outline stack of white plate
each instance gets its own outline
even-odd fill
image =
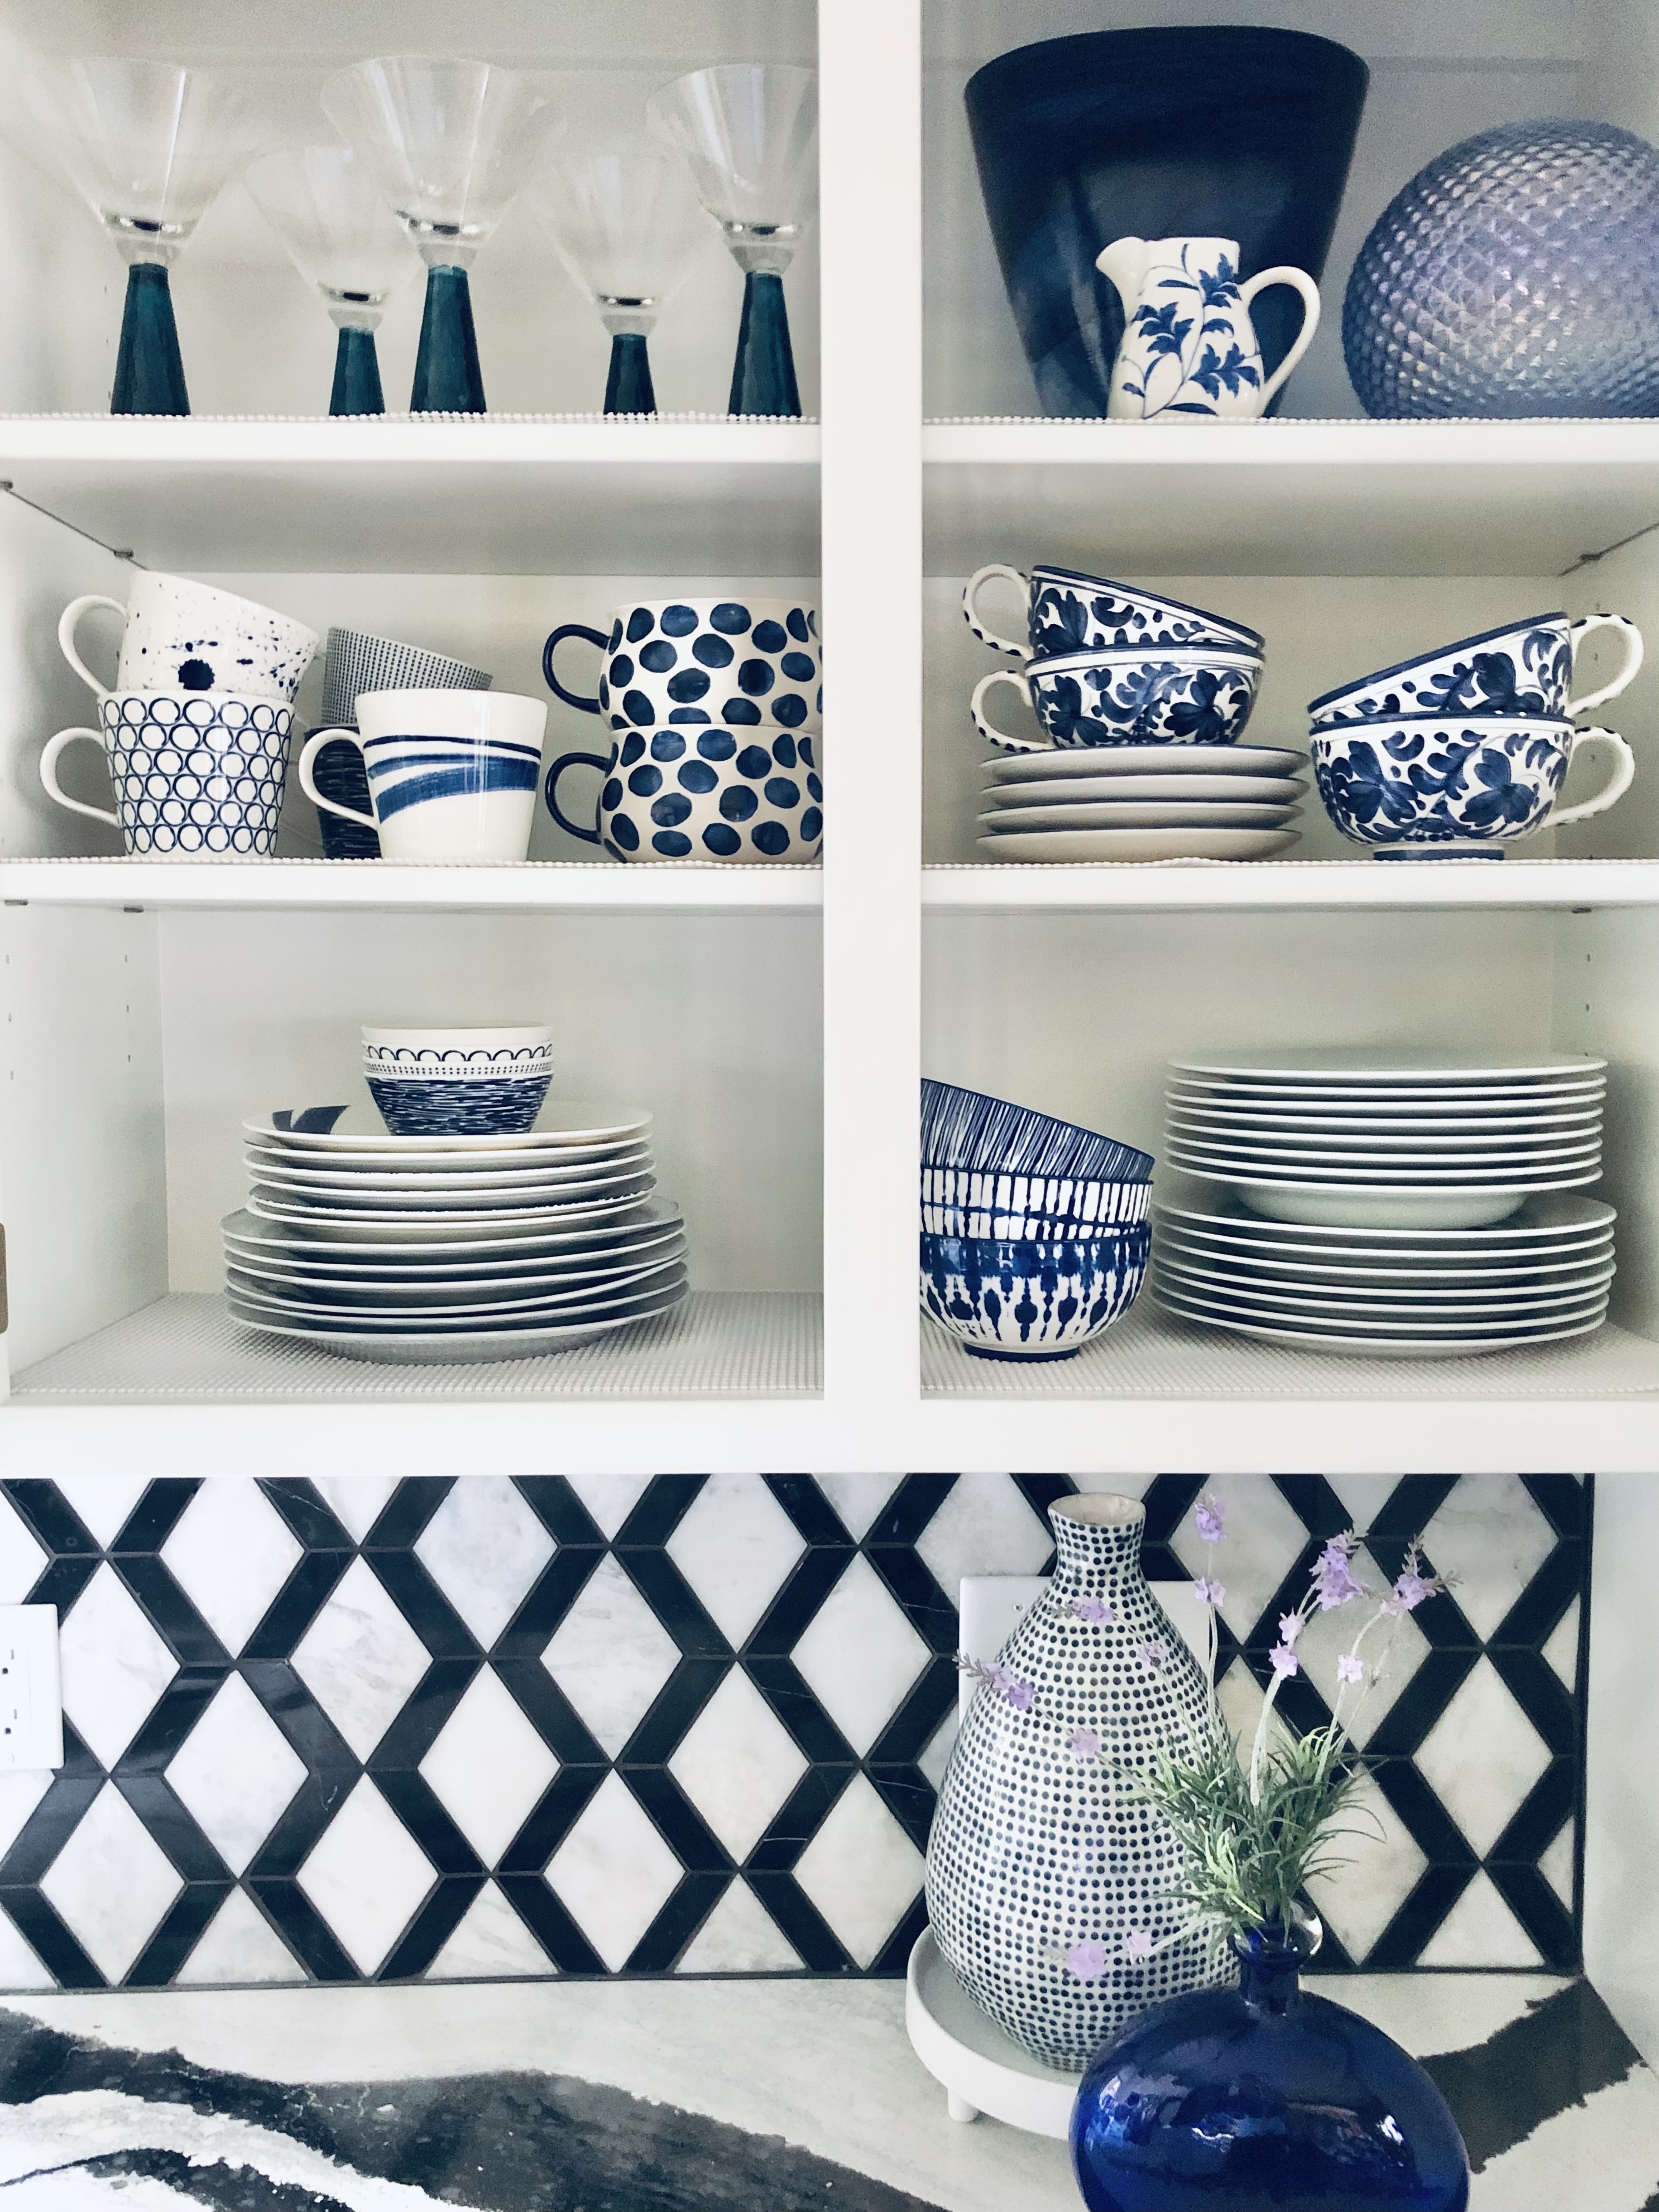
[[[379,1360],[424,1361],[524,1357],[575,1344],[668,1310],[687,1295],[684,1219],[676,1206],[654,1200],[649,1113],[592,1102],[549,1101],[532,1130],[514,1135],[393,1137],[368,1108],[283,1109],[243,1123],[252,1189],[248,1206],[223,1223],[229,1309],[245,1325]]]
[[[1613,1209],[1592,1199],[1534,1198],[1503,1224],[1467,1230],[1318,1228],[1265,1220],[1237,1206],[1210,1212],[1166,1206],[1155,1214],[1153,1296],[1167,1310],[1206,1325],[1292,1344],[1349,1352],[1419,1357],[1480,1353],[1583,1335],[1602,1325],[1613,1273]]]
[[[1013,861],[1145,860],[1189,858],[1247,860],[1271,857],[1294,844],[1308,756],[1280,748],[1170,744],[1044,750],[988,761],[978,846],[988,857]]]

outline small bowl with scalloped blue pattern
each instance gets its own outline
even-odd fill
[[[1071,1357],[1121,1318],[1135,1299],[1145,1279],[1151,1244],[1151,1224],[1141,1222],[1120,1227],[1103,1235],[1047,1242],[960,1237],[922,1233],[920,1240],[921,1309],[975,1356],[994,1359],[1044,1360]]]

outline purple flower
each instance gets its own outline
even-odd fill
[[[1293,1646],[1298,1639],[1304,1625],[1304,1617],[1298,1613],[1293,1613],[1279,1617],[1279,1624],[1282,1642]]]
[[[1104,1948],[1099,1942],[1091,1939],[1074,1944],[1066,1954],[1066,1970],[1080,1981],[1090,1982],[1099,1979],[1105,1972],[1107,1962]]]
[[[1225,1537],[1224,1509],[1220,1502],[1212,1498],[1200,1498],[1194,1512],[1194,1527],[1200,1540],[1210,1544],[1218,1543]]]
[[[1116,1620],[1115,1609],[1103,1600],[1097,1596],[1086,1596],[1072,1600],[1070,1609],[1079,1619],[1091,1625],[1112,1625]]]
[[[1133,1929],[1126,1933],[1121,1948],[1123,1957],[1133,1961],[1143,1961],[1150,1960],[1153,1954],[1153,1940],[1149,1931]]]
[[[1269,1654],[1270,1662],[1276,1677],[1281,1680],[1296,1675],[1299,1671],[1299,1661],[1294,1650],[1285,1643],[1273,1648]]]
[[[1002,1686],[1002,1693],[1006,1702],[1013,1710],[1022,1712],[1029,1711],[1033,1705],[1035,1693],[1034,1686],[1031,1683],[1006,1677],[1005,1669],[1005,1681]]]
[[[1433,1593],[1430,1581],[1412,1570],[1408,1569],[1399,1576],[1394,1584],[1391,1601],[1385,1601],[1387,1610],[1396,1615],[1412,1612]]]
[[[1167,1662],[1170,1656],[1167,1645],[1159,1638],[1145,1643],[1137,1651],[1136,1658],[1143,1671],[1151,1674],[1159,1672]]]
[[[1208,1576],[1198,1578],[1194,1587],[1194,1592],[1200,1601],[1206,1605],[1218,1608],[1225,1599],[1225,1587],[1218,1580]]]
[[[956,1660],[959,1670],[970,1675],[986,1686],[1017,1711],[1029,1711],[1034,1701],[1035,1692],[1033,1684],[1018,1680],[1007,1668],[996,1662],[987,1662],[971,1658],[959,1652]]]
[[[1102,1739],[1095,1730],[1080,1727],[1075,1730],[1067,1741],[1067,1747],[1074,1758],[1082,1762],[1092,1759],[1098,1756],[1102,1748]]]
[[[1340,1656],[1335,1665],[1339,1680],[1346,1685],[1363,1681],[1364,1671],[1364,1662],[1353,1652]]]
[[[1321,1611],[1334,1609],[1364,1594],[1364,1586],[1352,1575],[1349,1557],[1358,1540],[1350,1534],[1334,1538],[1326,1544],[1311,1573]]]

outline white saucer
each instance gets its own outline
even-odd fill
[[[1295,805],[1152,799],[998,808],[977,817],[981,828],[996,833],[1132,829],[1274,829],[1288,825],[1300,812]]]
[[[397,1136],[389,1132],[377,1109],[369,1104],[286,1108],[245,1120],[242,1129],[249,1137],[305,1152],[377,1152],[410,1158],[423,1153],[508,1152],[635,1140],[653,1119],[647,1109],[598,1101],[549,1099],[544,1104],[531,1131],[505,1134]],[[327,1117],[327,1126],[312,1130],[279,1126],[279,1117],[298,1114]]]
[[[923,2066],[946,2089],[950,2118],[968,2122],[984,2113],[1018,2129],[1064,2141],[1068,2140],[1071,2112],[1083,2075],[1048,2067],[1018,2045],[973,2003],[943,1958],[931,1929],[927,1929],[913,1947],[907,1973],[905,2017],[909,2040]]]
[[[1279,775],[1213,775],[1171,773],[1069,778],[987,786],[979,795],[997,807],[1129,800],[1188,800],[1211,803],[1267,802],[1292,804],[1306,795],[1306,780]]]
[[[1129,862],[1190,859],[1247,860],[1270,858],[1298,842],[1295,830],[1194,829],[1182,830],[1133,829],[1013,833],[979,837],[978,848],[988,859],[1018,862],[1114,861]]]
[[[988,760],[983,765],[996,782],[1036,781],[1048,776],[1140,775],[1167,771],[1182,774],[1306,775],[1310,765],[1308,753],[1283,748],[1170,744],[1121,745],[1073,749],[1043,748],[1028,753]]]

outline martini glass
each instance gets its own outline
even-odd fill
[[[546,155],[526,189],[526,199],[572,277],[594,304],[612,343],[604,411],[609,414],[653,414],[657,410],[647,341],[663,307],[681,281],[706,228],[684,162],[660,143],[638,134],[608,141],[561,142]]]
[[[261,132],[256,111],[236,88],[210,76],[163,62],[95,57],[55,69],[43,64],[28,80],[28,100],[58,158],[128,264],[127,286],[111,410],[112,413],[188,415],[189,404],[170,291],[169,267],[222,188],[256,150]]]
[[[420,264],[404,232],[360,158],[351,148],[320,145],[269,155],[247,170],[244,182],[305,280],[317,289],[338,333],[330,415],[382,414],[385,410],[374,336],[387,301]]]
[[[653,128],[687,156],[705,210],[714,218],[745,279],[743,311],[729,405],[733,415],[799,416],[800,409],[782,283],[811,210],[815,183],[816,76],[811,70],[788,65],[737,64],[702,70],[677,80],[652,98],[647,111]]]
[[[466,273],[520,185],[555,116],[541,94],[523,76],[482,62],[398,56],[360,62],[327,82],[320,95],[325,113],[364,160],[427,267],[427,290],[410,405],[411,411],[483,412],[486,407]]]

